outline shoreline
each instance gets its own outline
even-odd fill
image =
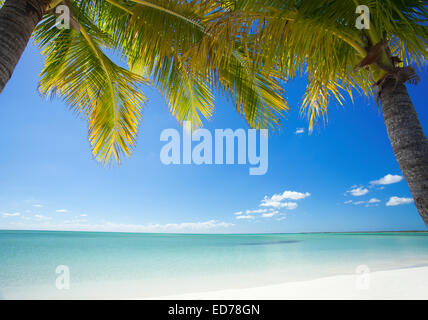
[[[235,289],[162,296],[150,298],[143,298],[150,300],[298,300],[302,299],[315,300],[348,300],[352,299],[363,300],[404,299],[410,299],[423,300],[428,299],[428,266],[418,266],[405,268],[371,272],[364,274],[341,275],[331,276],[309,280],[297,281],[264,286],[240,289]]]

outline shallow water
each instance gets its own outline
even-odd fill
[[[37,299],[54,298],[120,298],[143,297],[231,288],[250,287],[289,281],[304,280],[340,274],[351,274],[356,272],[356,268],[363,265],[374,271],[428,265],[428,233],[355,233],[224,235],[151,234],[34,231],[0,231],[0,297],[5,299],[18,298],[33,298]],[[64,265],[69,269],[70,289],[60,291],[56,286],[57,277],[61,275],[55,272],[58,265]]]

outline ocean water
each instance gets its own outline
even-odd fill
[[[428,233],[347,233],[227,235],[151,234],[81,232],[27,231],[0,231],[0,299],[79,299],[140,298],[234,288],[253,287],[291,281],[298,281],[342,274],[354,274],[359,266],[374,271],[404,268],[428,265]],[[69,289],[61,289],[56,286],[58,277],[65,274],[56,272],[57,266],[66,266],[68,270]]]

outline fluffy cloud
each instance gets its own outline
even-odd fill
[[[275,201],[280,201],[286,199],[294,200],[298,200],[303,199],[310,196],[311,194],[308,192],[304,193],[293,191],[285,191],[281,194],[274,194],[270,199],[274,200]],[[265,199],[267,198],[266,196]]]
[[[14,213],[2,213],[2,216],[6,218],[9,217],[16,217],[22,215],[18,212]]]
[[[265,218],[270,218],[280,213],[278,212],[280,211],[273,211],[271,212],[270,212],[262,214],[262,217]]]
[[[270,210],[268,209],[258,209],[254,210],[246,210],[246,214],[251,214],[264,213]]]
[[[235,224],[212,220],[200,222],[188,222],[164,224],[146,224],[142,225],[138,224],[123,224],[108,222],[97,224],[91,224],[74,221],[67,221],[69,223],[57,224],[47,220],[40,220],[38,224],[14,223],[13,225],[22,229],[31,230],[53,230],[76,231],[90,231],[113,232],[125,232],[148,233],[180,233],[209,232],[212,230],[217,230],[233,226]]]
[[[299,135],[297,134],[303,134],[305,130],[303,129],[305,128],[297,128],[295,132],[295,134]]]
[[[277,209],[281,208],[285,208],[289,210],[291,210],[296,209],[298,205],[297,204],[296,202],[281,202],[284,200],[300,200],[310,196],[311,194],[308,192],[304,193],[293,191],[285,191],[281,194],[274,194],[273,196],[269,197],[265,196],[265,197],[261,202],[260,206],[265,207],[269,207]]]
[[[283,201],[286,200],[300,200],[310,196],[311,194],[308,192],[304,193],[293,191],[287,191],[279,194],[275,194],[270,197],[266,196],[264,198],[258,206],[263,208],[261,208],[250,210],[240,211],[235,213],[237,219],[243,219],[252,220],[258,217],[265,218],[271,218],[279,214],[280,215],[279,209],[295,210],[299,205],[293,201]]]
[[[347,191],[347,193],[349,193],[354,196],[362,196],[368,193],[369,191],[369,190],[363,187],[355,187],[350,190]]]
[[[369,199],[367,203],[375,203],[382,202],[380,200],[375,198],[371,198],[370,201]]]
[[[350,200],[343,202],[346,204],[351,204],[358,205],[365,204],[366,206],[377,205],[377,203],[381,202],[382,201],[376,198],[372,198],[366,201],[354,201]]]
[[[239,215],[235,217],[237,218],[236,219],[252,220],[256,218],[255,217],[251,215]]]
[[[382,178],[370,182],[371,185],[386,185],[395,183],[399,182],[404,179],[403,178],[401,175],[396,175],[388,174]]]
[[[275,201],[271,199],[264,199],[260,205],[261,206],[265,207],[269,207],[277,209],[284,208],[289,210],[293,210],[297,208],[298,206],[298,204],[294,202],[285,202]]]
[[[394,196],[392,196],[388,201],[386,204],[386,206],[396,206],[404,204],[408,204],[413,202],[413,199],[411,198],[402,198]]]
[[[366,203],[366,201],[357,201],[352,203],[355,205],[358,205]]]

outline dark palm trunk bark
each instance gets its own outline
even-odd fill
[[[391,79],[387,79],[382,86],[381,98],[383,116],[387,131],[396,159],[407,182],[414,200],[415,205],[424,222],[428,227],[428,142],[420,123],[416,112],[404,84],[399,82],[394,91],[395,80]]]
[[[49,2],[48,0],[6,0],[5,4],[0,10],[0,94],[10,78],[27,44],[34,29],[41,19]]]

